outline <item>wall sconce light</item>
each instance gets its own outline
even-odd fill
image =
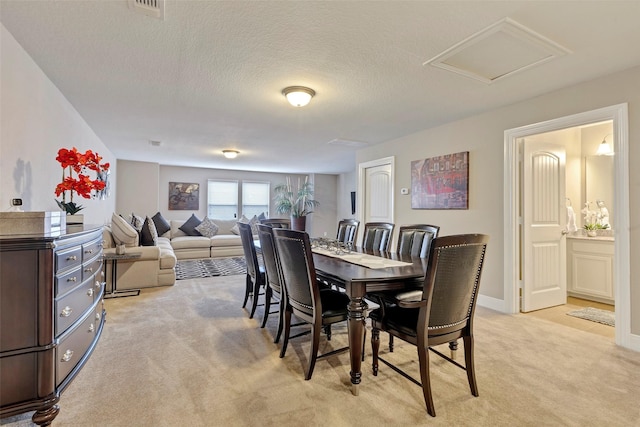
[[[239,151],[230,149],[227,149],[222,151],[223,154],[226,158],[231,159],[236,158],[239,153]]]
[[[307,105],[315,94],[314,90],[306,87],[300,86],[291,86],[291,87],[284,88],[282,92],[292,106],[297,107],[302,107]]]
[[[596,154],[597,155],[614,155],[613,150],[610,144],[606,141],[606,137],[611,135],[609,134],[605,136],[603,140],[598,147]]]

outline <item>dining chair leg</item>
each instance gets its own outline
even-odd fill
[[[245,308],[248,301],[249,296],[251,292],[252,286],[252,281],[249,274],[247,274],[245,280],[246,289],[245,290],[244,300],[241,308]]]
[[[327,340],[330,341],[331,341],[332,334],[331,325],[326,325],[322,327],[327,337]]]
[[[458,346],[458,341],[457,340],[449,342],[450,356],[451,359],[454,360],[456,359]]]
[[[286,310],[284,314],[284,334],[283,343],[280,354],[280,358],[284,358],[287,348],[289,339],[291,323],[291,311],[287,310]]]
[[[251,318],[252,319],[254,315],[257,308],[260,291],[260,285],[257,279],[253,285],[253,287],[252,306],[249,318]]]
[[[274,339],[274,343],[278,343],[280,339],[282,333],[285,320],[284,321],[285,309],[285,305],[284,298],[281,294],[281,298],[279,302],[278,321],[278,326],[275,338]]]
[[[312,336],[312,340],[310,352],[309,363],[305,377],[305,380],[310,380],[312,376],[317,358],[317,355],[319,347],[320,333],[319,329],[312,325],[311,330]]]
[[[418,345],[418,353],[422,386],[423,390],[423,394],[428,413],[435,418],[436,415],[432,397],[430,380],[429,361],[429,352],[428,347],[424,346]]]
[[[271,300],[273,293],[271,287],[267,285],[265,291],[265,307],[262,324],[261,323],[261,328],[265,328],[270,312]]]
[[[394,350],[394,337],[393,335],[389,335],[389,352],[393,352]]]
[[[379,335],[380,333],[379,329],[373,328],[372,329],[371,343],[372,349],[372,365],[373,375],[377,377],[378,371],[378,355],[379,351],[380,343]]]
[[[473,336],[463,336],[463,341],[465,356],[465,365],[470,388],[472,395],[477,397],[479,394],[475,375],[474,352],[474,341]]]

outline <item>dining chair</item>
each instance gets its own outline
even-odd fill
[[[364,228],[362,244],[362,248],[366,250],[371,250],[384,252],[388,251],[389,246],[391,241],[395,225],[393,223],[377,222],[368,222],[370,223],[365,223]]]
[[[286,295],[284,289],[281,285],[281,275],[276,257],[277,255],[275,248],[273,236],[273,227],[263,224],[257,224],[258,237],[260,244],[266,276],[265,283],[266,283],[265,298],[265,312],[261,328],[265,327],[269,314],[275,314],[270,312],[272,298],[276,297],[278,304],[278,325],[276,334],[274,339],[274,343],[278,343],[283,329],[284,321],[284,314]]]
[[[408,255],[414,257],[426,258],[429,253],[430,245],[433,239],[436,238],[439,231],[439,226],[424,224],[416,224],[414,225],[404,225],[399,228],[398,240],[396,250],[397,253],[403,255]]]
[[[257,307],[261,288],[265,288],[266,284],[266,280],[264,267],[259,264],[255,247],[253,240],[254,240],[250,224],[239,222],[237,223],[239,230],[246,263],[246,289],[242,308],[246,307],[249,297],[253,298],[252,301],[249,318],[253,318]],[[266,311],[264,316],[267,316]]]
[[[349,243],[353,244],[357,236],[358,229],[360,221],[353,219],[344,219],[339,221],[338,226],[336,238],[338,241],[346,244]]]
[[[432,395],[430,377],[429,350],[466,371],[472,396],[479,396],[475,374],[474,353],[473,321],[481,274],[488,240],[488,236],[480,234],[465,234],[437,238],[433,241],[429,259],[429,266],[424,281],[423,289],[410,291],[396,295],[394,305],[386,305],[372,311],[369,316],[372,322],[372,330],[373,374],[377,377],[379,360],[413,382],[421,386],[428,413],[432,416],[436,416]],[[417,347],[421,381],[416,380],[397,366],[379,356],[379,331],[385,331]],[[460,364],[432,347],[463,338],[465,354],[465,365]]]
[[[282,281],[287,296],[284,317],[284,334],[283,343],[280,354],[281,359],[285,356],[290,337],[291,321],[292,314],[298,319],[311,325],[311,345],[308,364],[305,375],[305,380],[309,380],[312,376],[315,365],[317,359],[327,357],[348,350],[348,346],[318,355],[321,330],[337,322],[346,321],[349,298],[346,294],[332,289],[321,289],[317,280],[311,247],[308,234],[300,231],[272,228]]]
[[[399,255],[424,258],[428,257],[432,241],[438,236],[440,226],[424,224],[402,225],[399,230],[396,251]],[[367,298],[371,299],[382,306],[394,304],[395,298],[397,291],[381,291],[375,292],[367,293]],[[389,351],[393,353],[394,347],[394,338],[391,333],[389,336]],[[455,357],[458,343],[454,342],[451,345],[451,357]],[[407,287],[412,288],[422,287],[422,282],[415,285],[408,284]]]
[[[291,221],[290,219],[278,218],[266,218],[260,220],[260,224],[262,224],[276,228],[285,228],[290,229],[291,227]]]

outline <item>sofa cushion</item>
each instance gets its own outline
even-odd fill
[[[211,245],[211,239],[207,237],[201,236],[182,236],[171,239],[171,245],[174,250],[187,249],[206,248],[208,249]]]
[[[164,218],[160,212],[157,212],[152,218],[153,221],[157,231],[158,235],[161,236],[167,232],[170,231],[171,227],[168,221]]]
[[[194,228],[202,235],[206,237],[213,237],[217,233],[219,228],[216,223],[211,220],[206,216],[199,225]]]
[[[143,224],[140,234],[140,244],[143,246],[157,246],[158,234],[154,223],[151,218],[147,216]]]
[[[112,235],[116,244],[123,244],[127,247],[134,247],[139,246],[139,235],[137,231],[123,218],[115,213],[113,213],[111,223]]]
[[[195,228],[195,227],[199,226],[202,221],[195,216],[195,214],[192,214],[191,216],[179,229],[189,236],[202,236]]]
[[[221,234],[211,237],[211,247],[222,247],[241,246],[242,244],[240,236],[232,234],[220,235]]]
[[[254,216],[251,220],[249,219],[244,215],[242,215],[240,219],[237,222],[251,225],[255,218],[255,223],[259,222],[258,221],[256,216],[254,214]],[[239,229],[239,228],[236,223],[230,230],[233,234],[238,235],[240,234]],[[255,228],[255,224],[252,228],[252,234],[256,234],[253,232],[253,228]]]

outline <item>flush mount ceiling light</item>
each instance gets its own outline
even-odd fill
[[[300,86],[292,86],[285,88],[282,92],[292,106],[297,107],[302,107],[307,105],[315,94],[314,90],[306,87]]]
[[[229,149],[222,151],[224,156],[229,159],[231,159],[236,158],[240,151]]]
[[[603,140],[598,147],[596,154],[597,155],[612,155],[613,151],[610,144],[606,141],[606,137],[611,135],[607,134],[603,139]]]

